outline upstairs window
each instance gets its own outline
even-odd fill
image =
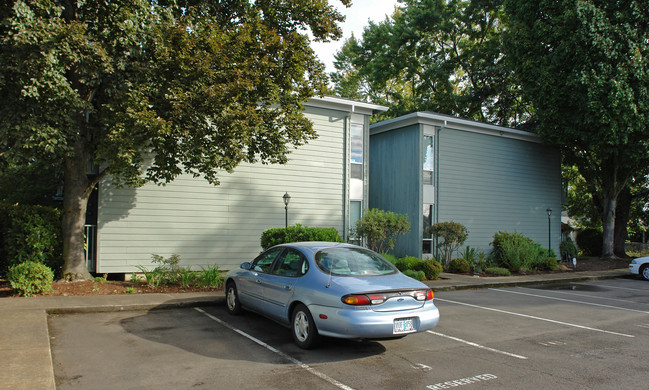
[[[425,135],[423,141],[423,176],[422,180],[424,185],[433,185],[434,158],[433,140],[433,136]]]

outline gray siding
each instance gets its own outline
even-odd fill
[[[538,143],[451,129],[440,130],[438,137],[439,181],[437,203],[438,221],[454,221],[464,224],[469,229],[469,238],[465,244],[488,251],[494,233],[498,231],[519,232],[539,243],[546,248],[548,244],[548,218],[545,210],[552,207],[552,246],[557,256],[560,241],[561,181],[560,157],[557,150],[547,148]]]
[[[373,134],[370,141],[370,207],[408,215],[411,225],[411,233],[399,238],[392,253],[398,256],[412,255],[421,256],[421,235],[419,231],[421,223],[421,155],[420,139],[422,135],[419,125],[413,125],[388,132]]]
[[[261,234],[266,228],[284,226],[284,207],[282,196],[287,191],[291,196],[288,212],[290,225],[298,223],[310,226],[335,227],[342,236],[345,230],[346,190],[346,124],[348,113],[320,108],[308,107],[306,113],[320,137],[292,152],[286,165],[242,164],[233,174],[223,173],[220,177],[221,185],[213,187],[203,179],[184,175],[165,186],[149,184],[137,189],[120,189],[113,187],[108,180],[101,183],[99,193],[98,251],[97,272],[105,273],[137,271],[137,265],[149,266],[152,253],[167,257],[175,253],[181,255],[183,265],[197,269],[214,263],[225,269],[230,269],[255,257],[261,250],[259,243]]]

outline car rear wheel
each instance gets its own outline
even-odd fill
[[[649,280],[649,265],[644,265],[640,268],[639,272],[640,276],[645,280]]]
[[[235,283],[231,281],[227,283],[226,290],[226,307],[228,312],[233,315],[237,315],[241,313],[242,309],[240,301],[239,301],[237,289]]]
[[[313,319],[310,312],[304,304],[298,304],[293,311],[292,317],[291,328],[294,341],[300,348],[306,349],[310,349],[316,346],[319,341],[319,336]]]

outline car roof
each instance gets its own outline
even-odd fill
[[[328,248],[344,247],[355,248],[362,248],[355,245],[344,243],[336,242],[314,241],[307,242],[298,242],[288,243],[277,245],[280,246],[292,247],[306,251],[309,251],[314,253],[320,250]]]

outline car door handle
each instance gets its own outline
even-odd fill
[[[256,279],[256,283],[261,284],[261,279]]]

